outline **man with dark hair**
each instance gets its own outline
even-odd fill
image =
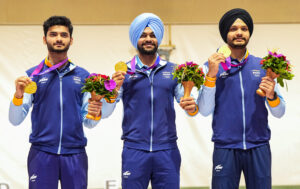
[[[138,50],[138,54],[132,60],[127,63],[127,67],[131,70],[127,73],[119,71],[113,74],[112,78],[116,81],[118,90],[118,96],[116,102],[111,104],[112,108],[111,113],[117,102],[123,99],[124,115],[122,124],[124,145],[122,156],[122,189],[147,189],[150,181],[153,189],[163,188],[166,189],[179,189],[180,183],[180,168],[181,160],[180,153],[177,146],[177,137],[175,121],[174,98],[180,103],[181,107],[191,115],[195,115],[198,110],[193,97],[182,99],[183,93],[183,87],[177,81],[172,79],[172,74],[175,64],[162,60],[157,53],[157,49],[162,40],[164,32],[164,25],[159,17],[151,13],[143,13],[135,18],[131,24],[129,34],[132,45]]]
[[[72,37],[73,29],[73,27],[70,20],[67,17],[63,16],[53,16],[51,17],[45,21],[43,25],[44,35],[46,36],[49,29],[51,27],[55,25],[58,25],[67,27],[69,31],[70,37]]]
[[[32,131],[30,135],[30,141],[32,144],[28,157],[28,161],[29,189],[53,189],[58,188],[58,180],[60,180],[62,189],[87,189],[87,177],[88,161],[85,149],[87,141],[83,131],[83,124],[87,127],[92,128],[99,122],[101,115],[102,102],[89,101],[90,93],[81,93],[82,84],[89,73],[84,69],[76,65],[68,59],[67,54],[69,47],[73,43],[72,32],[73,28],[71,22],[68,18],[61,16],[54,16],[46,20],[44,26],[45,36],[42,38],[48,49],[48,56],[38,65],[26,71],[26,76],[21,76],[15,80],[16,89],[9,111],[9,120],[14,125],[19,125],[24,120],[33,105],[33,109],[31,115],[32,127]],[[89,120],[85,117],[87,113],[97,116],[97,121]]]
[[[253,22],[249,13],[243,9],[233,9],[224,14],[219,23],[220,32],[222,37],[229,49],[230,57],[226,58],[223,53],[214,53],[204,65],[204,72],[206,72],[206,80],[203,88],[199,95],[199,109],[201,114],[205,116],[213,113],[213,123],[212,121],[213,134],[212,141],[214,142],[213,163],[212,189],[238,189],[241,172],[243,171],[245,178],[247,189],[271,189],[271,154],[269,142],[270,138],[270,129],[268,125],[268,108],[272,115],[278,118],[283,117],[285,110],[285,103],[276,85],[274,80],[269,77],[265,77],[265,70],[262,69],[260,63],[261,59],[250,54],[246,47],[251,35],[253,31]],[[265,91],[267,97],[261,97],[255,93],[259,87]]]

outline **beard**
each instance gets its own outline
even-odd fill
[[[153,43],[154,47],[152,50],[147,50],[143,47],[145,44],[140,45],[142,46],[138,46],[138,50],[140,54],[145,55],[154,55],[157,51],[158,47],[155,43],[154,45]]]
[[[241,38],[244,40],[244,43],[240,44],[242,43],[235,44],[234,41],[234,40],[238,38],[234,38],[233,40],[227,42],[227,43],[231,48],[236,49],[242,49],[246,48],[246,47],[248,43],[250,41],[245,38]]]
[[[55,53],[62,53],[67,52],[70,46],[70,44],[69,42],[66,46],[65,44],[65,48],[61,49],[55,49],[55,46],[50,44],[51,43],[46,43],[47,45],[48,51]]]

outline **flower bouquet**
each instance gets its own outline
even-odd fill
[[[82,93],[86,92],[90,92],[91,94],[91,100],[96,101],[100,101],[103,97],[109,103],[113,103],[115,100],[117,93],[115,89],[116,88],[116,84],[114,80],[110,79],[110,77],[105,75],[100,74],[92,73],[85,79],[85,83],[83,83],[82,92]],[[95,116],[93,115],[87,114],[86,118],[95,120]]]
[[[178,65],[173,73],[173,79],[177,78],[177,82],[182,84],[184,88],[184,98],[189,97],[191,93],[193,86],[196,86],[198,90],[200,89],[204,82],[204,74],[201,67],[199,67],[199,65],[192,62],[187,62],[184,64]]]
[[[260,63],[262,66],[262,68],[267,70],[266,75],[267,76],[273,79],[277,78],[277,83],[281,84],[279,85],[283,87],[284,87],[284,84],[283,79],[290,80],[295,76],[291,73],[291,65],[290,63],[283,54],[277,54],[277,52],[275,51],[269,51],[267,56],[266,56],[262,59]],[[255,92],[259,95],[263,97],[266,96],[265,92],[260,88]],[[286,86],[287,88],[287,83]]]

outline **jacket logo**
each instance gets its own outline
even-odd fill
[[[260,70],[252,70],[252,72],[253,76],[258,77],[260,77],[261,74]]]
[[[39,79],[38,83],[45,84],[48,80],[48,78],[46,77],[42,77],[44,78]]]
[[[38,175],[34,174],[30,177],[30,181],[32,182],[35,182],[37,178],[37,176]]]
[[[220,172],[223,168],[224,167],[220,164],[216,166],[215,169],[216,172]]]
[[[222,72],[224,73],[221,73],[219,77],[222,78],[227,78],[228,75],[230,75],[226,72]]]
[[[137,78],[139,76],[135,74],[133,74],[129,76],[129,79],[133,80]]]
[[[124,179],[125,178],[128,178],[131,174],[131,172],[129,171],[125,171],[123,174]]]
[[[171,77],[171,73],[169,72],[162,72],[163,77],[166,78],[170,78]]]
[[[73,76],[74,83],[79,84],[81,84],[81,78],[77,76]]]

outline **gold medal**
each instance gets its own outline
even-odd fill
[[[27,85],[24,90],[25,93],[31,94],[35,93],[37,89],[37,85],[36,82],[33,81]]]
[[[119,62],[115,65],[115,71],[122,71],[127,72],[127,64],[124,62],[121,61]]]
[[[231,55],[231,51],[227,45],[225,45],[221,46],[218,50],[218,53],[222,53],[226,58],[230,56]]]

